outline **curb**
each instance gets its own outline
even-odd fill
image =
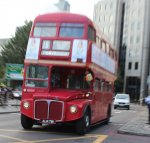
[[[16,113],[20,113],[20,111],[7,111],[5,112],[0,112],[0,114],[5,114]]]
[[[118,130],[117,133],[124,134],[134,135],[139,136],[143,136],[150,137],[150,134],[138,133],[128,131]]]
[[[20,105],[14,104],[10,104],[12,105],[0,106],[0,114],[4,114],[15,113],[19,113],[20,111]]]

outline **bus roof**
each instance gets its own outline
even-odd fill
[[[56,13],[49,13],[37,16],[34,21],[35,22],[42,22],[40,21],[45,22],[50,22],[48,21],[57,22],[65,22],[63,21],[68,22],[81,22],[90,23],[88,24],[93,25],[93,22],[87,17],[83,15],[70,13],[62,12],[58,12]]]

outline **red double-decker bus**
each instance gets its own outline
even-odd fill
[[[114,80],[116,79],[117,59],[117,55],[115,50],[105,37],[89,18],[85,16],[76,14],[66,13],[51,13],[49,14],[39,15],[34,20],[29,39],[24,64],[24,75],[21,105],[21,123],[24,129],[29,129],[38,124],[43,125],[47,124],[49,125],[61,123],[73,123],[78,134],[83,134],[91,127],[90,126],[103,121],[104,122],[108,123],[111,115],[111,108],[113,92]]]

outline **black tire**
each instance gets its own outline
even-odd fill
[[[34,123],[34,120],[22,114],[21,115],[21,124],[24,129],[31,129]]]
[[[118,108],[116,107],[118,106],[114,105],[114,109]]]
[[[75,126],[76,130],[76,132],[80,135],[84,135],[90,128],[91,121],[90,112],[88,111],[86,111],[83,117],[77,121]]]
[[[128,106],[127,109],[130,110],[130,106]]]

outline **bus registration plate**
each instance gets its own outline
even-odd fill
[[[45,124],[55,124],[55,121],[53,120],[42,120],[42,123]]]

